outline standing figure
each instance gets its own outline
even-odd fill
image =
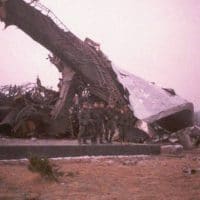
[[[102,136],[100,137],[105,138],[105,125],[106,111],[105,103],[104,102],[100,102],[99,106],[100,104],[100,113],[101,117],[102,129]]]
[[[112,104],[110,105],[108,105],[107,109],[106,107],[105,118],[105,138],[108,143],[112,143],[112,139],[115,132],[116,123],[117,115],[116,110],[115,112],[114,105]]]
[[[92,121],[94,126],[93,139],[92,138],[93,142],[93,143],[97,143],[97,138],[99,138],[99,143],[102,144],[103,142],[103,113],[99,103],[98,102],[94,102],[93,107],[91,114]]]
[[[79,123],[79,127],[78,142],[80,145],[83,141],[84,144],[87,144],[87,138],[89,131],[89,125],[91,117],[90,112],[90,110],[87,102],[84,102],[81,109],[80,110],[78,115]]]
[[[88,135],[90,136],[91,144],[96,144],[97,142],[97,138],[96,127],[95,120],[93,116],[93,105],[91,104],[89,104],[90,118],[88,126]]]

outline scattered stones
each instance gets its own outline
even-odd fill
[[[195,174],[200,173],[200,168],[193,168],[187,167],[183,169],[183,173],[186,174],[192,175]]]
[[[178,138],[169,138],[169,142],[173,144],[178,143],[179,142]]]
[[[185,150],[190,150],[195,147],[198,147],[200,144],[200,126],[199,128],[196,124],[195,126],[188,127],[180,130],[176,132],[168,134],[168,137],[163,137],[166,135],[164,135],[161,137],[156,136],[152,141],[154,143],[170,145],[175,145],[179,144],[182,145]],[[166,148],[165,146],[164,148]]]
[[[184,147],[184,149],[188,150],[193,148],[193,145],[191,139],[189,135],[185,133],[183,133],[179,135],[179,140],[180,144]]]
[[[161,153],[164,154],[179,154],[183,152],[183,146],[178,144],[176,145],[165,145],[161,146]]]
[[[27,194],[24,194],[24,199],[27,200],[39,200],[40,199],[40,195],[36,193],[31,193]]]
[[[134,165],[135,165],[139,162],[136,160],[125,160],[125,161],[121,163],[124,165],[131,166]]]

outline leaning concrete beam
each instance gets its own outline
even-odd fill
[[[81,145],[83,146],[75,145],[36,145],[1,145],[0,148],[0,160],[18,159],[27,158],[32,154],[42,156],[44,156],[49,158],[64,157],[89,156],[114,155],[155,155],[160,154],[160,146],[158,145],[135,144],[123,145],[115,144],[117,145]]]

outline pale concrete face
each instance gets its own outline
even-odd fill
[[[130,108],[134,111],[134,115],[139,119],[149,124],[154,124],[152,123],[158,122],[161,126],[166,128],[171,131],[176,131],[189,126],[193,125],[193,104],[180,97],[175,94],[172,94],[154,84],[153,84],[123,70],[121,70],[113,66],[113,68],[117,76],[118,81],[122,84],[123,88],[127,89],[129,94],[128,98],[130,103]]]
[[[200,44],[200,28],[199,24],[200,20],[200,14],[199,10],[200,4],[200,0],[127,0],[121,1],[111,0],[107,1],[89,0],[82,1],[78,0],[61,1],[41,0],[46,6],[53,10],[56,14],[75,34],[83,39],[88,36],[97,42],[101,43],[101,49],[116,63],[123,68],[150,81],[154,81],[166,87],[172,87],[182,96],[190,101],[194,102],[197,108],[200,108],[200,91],[198,87],[198,82],[200,78],[199,68],[200,62],[199,52]],[[0,31],[0,73],[1,75],[0,84],[17,83],[30,81],[34,81],[37,75],[48,85],[57,85],[59,73],[46,59],[48,51],[33,41],[27,36],[15,27],[10,27],[5,31]],[[3,29],[2,23],[0,28]]]

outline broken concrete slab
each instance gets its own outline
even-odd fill
[[[194,111],[193,104],[184,99],[177,95],[170,95],[164,90],[160,87],[130,73],[115,66],[112,67],[117,75],[118,80],[128,92],[129,94],[130,107],[134,112],[135,116],[139,119],[151,124],[156,122],[164,128],[171,131],[176,131],[185,127],[193,125],[193,113]]]
[[[194,147],[190,136],[190,134],[189,136],[190,130],[189,132],[190,128],[188,128],[180,130],[175,133],[178,139],[179,139],[179,142],[182,146],[183,144],[184,149],[188,150],[193,148]]]
[[[161,154],[179,154],[183,152],[183,146],[178,144],[176,145],[162,145],[161,148]]]

